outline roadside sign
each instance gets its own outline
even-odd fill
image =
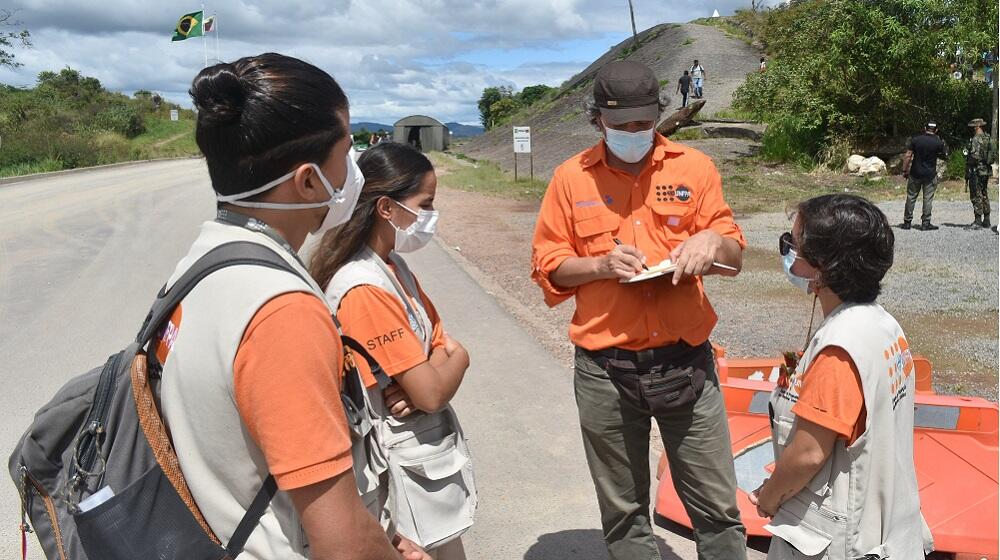
[[[175,109],[171,109],[173,110],[170,110],[170,117],[171,121],[178,121],[179,119],[179,111]]]
[[[513,135],[514,153],[531,153],[531,148],[530,127],[515,127],[513,129]]]

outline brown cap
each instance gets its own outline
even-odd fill
[[[982,127],[986,125],[986,122],[981,118],[978,118],[971,120],[968,124],[969,127]]]
[[[593,93],[595,103],[607,123],[616,125],[636,121],[657,121],[659,113],[659,84],[652,70],[644,64],[630,61],[617,61],[606,64],[596,74]]]

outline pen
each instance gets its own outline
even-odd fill
[[[737,270],[738,269],[732,266],[713,261],[713,266],[724,269],[736,272]]]
[[[613,238],[614,243],[617,245],[622,245],[623,243],[617,238]],[[647,266],[645,264],[641,264],[642,268],[647,271],[649,270]]]

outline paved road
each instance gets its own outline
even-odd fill
[[[198,159],[94,171],[0,186],[0,381],[0,456],[5,460],[33,414],[67,378],[102,362],[134,335],[156,290],[193,239],[199,223],[212,217],[214,205],[204,164]],[[471,559],[584,560],[605,558],[592,487],[584,465],[570,375],[439,247],[434,244],[414,256],[414,266],[445,320],[446,328],[469,347],[474,362],[456,402],[472,444],[481,495],[481,507],[476,526],[466,537]],[[19,555],[17,495],[6,474],[0,475],[0,559]],[[658,530],[665,560],[696,558],[690,539]],[[43,558],[36,549],[28,557]]]

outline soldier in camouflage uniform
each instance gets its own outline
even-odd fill
[[[972,227],[978,228],[982,227],[990,228],[990,206],[987,187],[992,170],[991,165],[993,158],[992,142],[990,136],[984,132],[985,120],[978,118],[971,121],[968,126],[974,128],[974,135],[970,140],[966,152],[966,177],[969,187],[970,197],[974,212],[974,220]]]

